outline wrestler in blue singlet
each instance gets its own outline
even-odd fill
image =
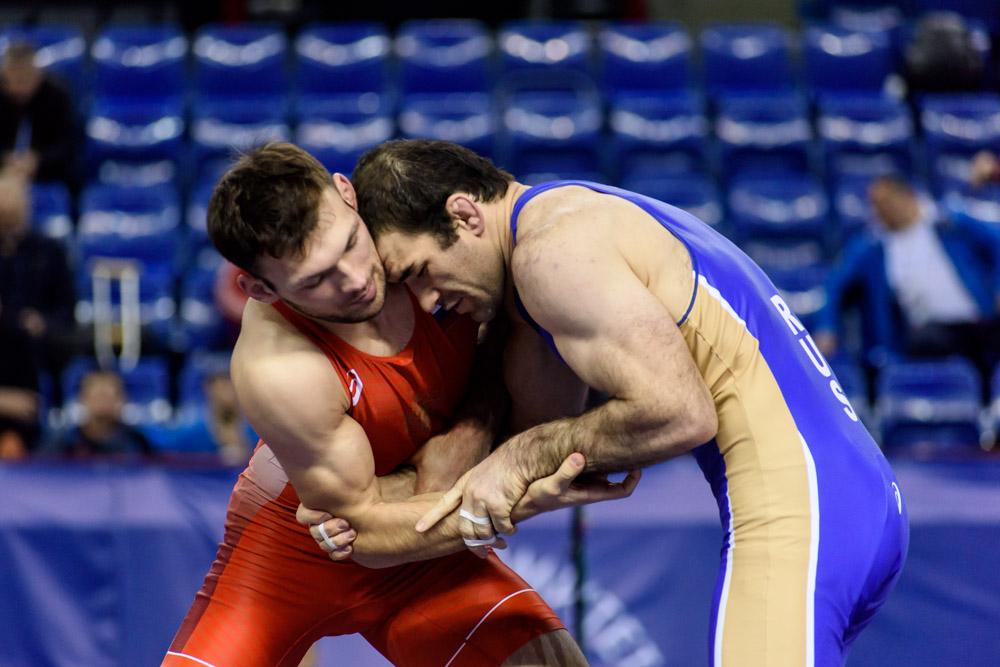
[[[825,358],[764,273],[734,244],[694,216],[657,200],[612,187],[581,181],[554,181],[530,188],[517,201],[510,221],[515,245],[517,216],[532,197],[556,187],[574,185],[629,200],[655,219],[688,248],[694,275],[694,289],[687,311],[677,324],[713,397],[719,417],[718,436],[693,452],[718,501],[725,537],[712,611],[709,651],[711,665],[843,665],[856,634],[868,624],[896,582],[907,551],[909,532],[905,505],[890,466],[854,411]],[[532,320],[518,298],[519,312],[552,344],[552,338]]]

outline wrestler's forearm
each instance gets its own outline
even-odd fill
[[[700,444],[701,436],[682,419],[668,419],[652,407],[613,398],[578,417],[560,419],[530,428],[511,438],[499,448],[512,470],[523,471],[527,479],[536,479],[554,472],[563,460],[573,452],[580,452],[586,457],[586,472],[605,473],[639,469],[684,454]]]
[[[412,529],[417,521],[438,502],[444,493],[436,492],[412,497],[402,502],[383,502],[377,503],[351,522],[358,535],[353,544],[352,560],[368,568],[384,568],[444,556],[466,548],[459,530],[457,511],[440,522],[432,529],[424,533],[418,533]]]

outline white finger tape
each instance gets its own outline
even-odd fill
[[[459,515],[460,517],[468,520],[478,525],[487,525],[491,523],[491,520],[489,516],[483,517],[477,516],[463,509],[459,509]]]
[[[479,546],[486,546],[491,545],[496,542],[497,536],[493,534],[489,539],[479,540],[471,540],[463,537],[463,541],[465,542],[466,546],[472,547]]]
[[[324,543],[328,546],[333,550],[337,550],[338,548],[330,539],[328,534],[326,531],[323,523],[316,524],[316,525],[323,539]]]

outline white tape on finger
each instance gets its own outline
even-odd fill
[[[463,537],[463,540],[466,545],[470,547],[479,546],[486,546],[491,545],[496,542],[497,536],[493,535],[488,539],[478,540],[471,540]]]
[[[337,550],[338,548],[330,539],[328,534],[326,531],[323,523],[317,524],[316,525],[323,539],[323,542],[333,550]]]
[[[473,514],[463,509],[459,509],[459,516],[468,520],[477,525],[487,525],[491,523],[491,520],[489,516],[481,517]]]

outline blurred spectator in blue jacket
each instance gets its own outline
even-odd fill
[[[123,379],[116,372],[99,370],[85,374],[81,382],[77,399],[82,415],[78,422],[52,434],[40,447],[40,453],[86,458],[93,456],[118,455],[150,455],[153,450],[147,437],[136,428],[122,422],[122,410],[126,401]]]
[[[821,351],[828,355],[836,353],[843,334],[842,312],[852,300],[859,306],[865,362],[872,368],[899,356],[932,357],[958,354],[970,357],[986,373],[1000,356],[1000,235],[983,224],[961,215],[942,216],[932,201],[919,195],[908,182],[890,176],[874,180],[868,192],[876,220],[869,232],[858,237],[844,249],[843,257],[831,272],[827,282],[828,302],[819,315],[815,340]]]
[[[244,465],[248,462],[257,438],[242,413],[237,400],[235,390],[228,372],[206,374],[202,382],[205,403],[196,410],[182,416],[170,427],[150,429],[146,432],[159,452],[209,454],[230,465]]]
[[[0,156],[3,168],[15,170],[28,180],[59,180],[71,185],[75,160],[75,129],[73,105],[68,92],[35,64],[35,47],[25,42],[14,41],[9,45],[0,64]]]

